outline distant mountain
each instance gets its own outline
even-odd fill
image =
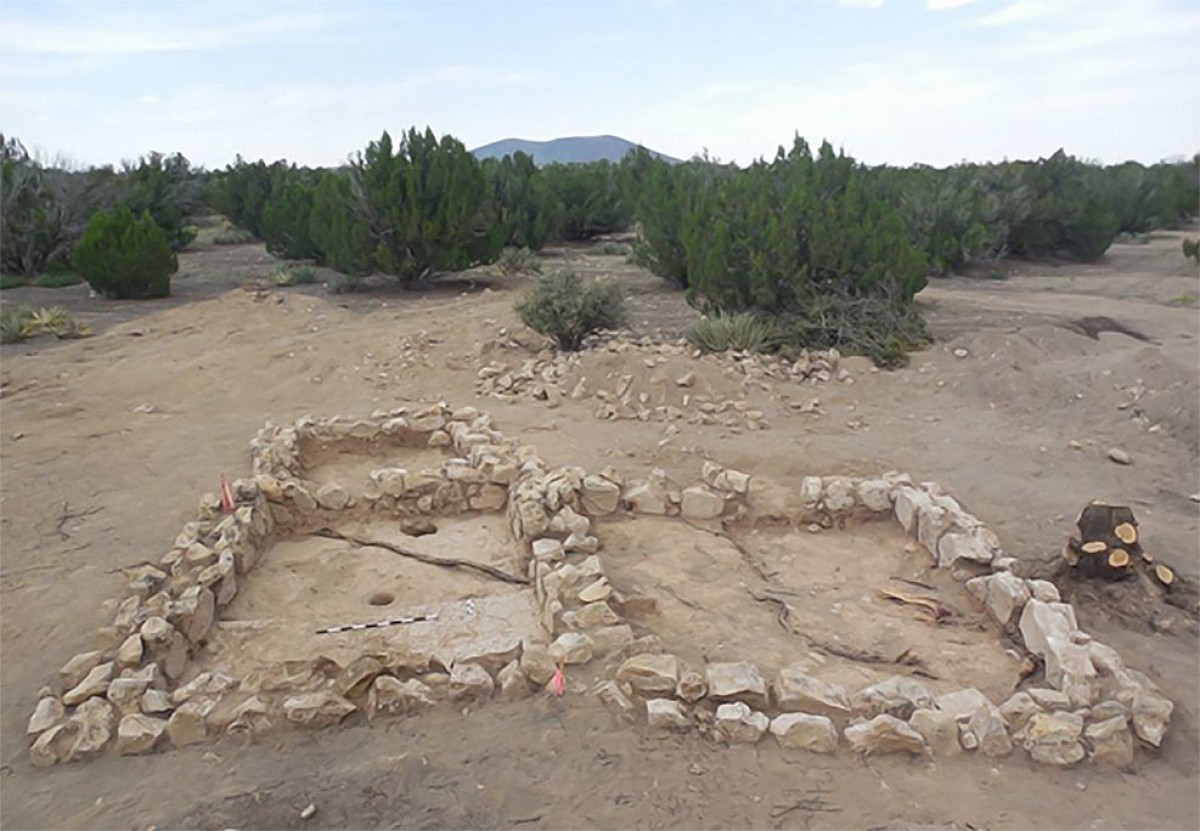
[[[588,163],[603,160],[617,162],[639,145],[619,137],[605,135],[585,137],[565,137],[543,142],[511,138],[498,141],[476,148],[472,152],[478,159],[501,158],[519,151],[530,155],[538,166],[556,163]],[[651,150],[651,155],[677,164],[679,160]]]

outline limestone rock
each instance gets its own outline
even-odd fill
[[[284,700],[283,709],[287,720],[300,726],[312,728],[323,728],[335,725],[356,709],[354,704],[331,690],[323,690],[315,692],[295,695]]]
[[[533,556],[536,560],[544,562],[553,562],[562,560],[565,555],[563,543],[559,540],[551,538],[533,540],[531,548]]]
[[[1096,723],[1119,717],[1123,719],[1128,723],[1130,714],[1128,708],[1119,701],[1107,700],[1099,703],[1090,709],[1087,716],[1089,722]]]
[[[959,737],[959,728],[957,720],[953,714],[931,709],[921,708],[914,711],[908,725],[921,735],[930,751],[936,756],[950,756],[960,754],[963,750]]]
[[[317,505],[326,510],[341,510],[349,507],[351,500],[349,492],[338,483],[330,482],[320,487],[315,496]]]
[[[499,698],[503,700],[512,701],[522,700],[533,694],[524,674],[521,671],[517,660],[513,660],[504,666],[496,676],[496,686]]]
[[[988,702],[988,706],[976,710],[971,716],[967,724],[967,731],[972,737],[979,752],[990,757],[1008,756],[1014,748],[1004,720],[997,707]]]
[[[136,713],[141,711],[141,698],[150,685],[150,680],[145,678],[131,677],[120,677],[111,681],[107,690],[107,700],[122,714]]]
[[[380,675],[374,679],[368,694],[367,711],[369,718],[380,712],[395,714],[411,714],[432,706],[436,703],[433,690],[418,679],[411,679],[403,682],[396,678],[388,675]]]
[[[753,707],[764,708],[769,704],[767,686],[757,667],[749,662],[728,662],[708,664],[705,673],[709,696],[717,701],[741,701]]]
[[[580,632],[565,632],[556,639],[549,649],[551,657],[557,661],[561,659],[564,663],[569,665],[586,663],[591,660],[593,653],[593,642],[589,636]]]
[[[107,662],[96,666],[87,674],[85,678],[63,696],[63,703],[69,706],[77,705],[91,697],[104,695],[115,671],[113,662]]]
[[[838,735],[833,723],[828,717],[802,713],[785,713],[771,720],[769,729],[783,747],[802,749],[817,753],[832,753],[837,747]]]
[[[893,676],[883,681],[860,690],[851,696],[850,703],[853,711],[867,716],[890,715],[900,720],[909,718],[917,708],[933,709],[936,701],[924,686],[908,677],[900,676]]]
[[[841,686],[823,681],[810,675],[799,665],[793,665],[781,669],[776,679],[775,688],[776,703],[781,710],[792,712],[803,712],[831,716],[841,716],[849,714],[851,709],[849,700],[845,691]]]
[[[606,577],[602,577],[582,589],[578,594],[578,598],[582,603],[589,604],[607,600],[612,593],[612,588]]]
[[[166,691],[158,689],[147,689],[142,694],[140,698],[140,709],[143,713],[152,715],[157,714],[169,713],[173,708],[168,694]]]
[[[896,517],[907,532],[916,535],[918,526],[918,512],[932,506],[931,497],[923,491],[909,485],[902,485],[895,489],[894,508]]]
[[[27,736],[33,737],[47,730],[62,720],[64,713],[64,708],[61,701],[57,698],[52,696],[47,696],[39,699],[27,726]]]
[[[150,751],[165,732],[167,724],[166,720],[153,718],[139,713],[132,713],[124,716],[119,723],[117,730],[117,740],[116,745],[117,753],[121,755],[134,755]]]
[[[1158,693],[1147,689],[1140,689],[1133,695],[1131,708],[1133,725],[1138,738],[1155,747],[1159,747],[1166,732],[1173,709],[1173,703]]]
[[[31,763],[36,767],[48,767],[65,760],[73,742],[78,734],[80,727],[77,722],[68,721],[61,724],[56,725],[41,733],[31,747],[30,752]]]
[[[570,619],[572,627],[580,629],[590,630],[602,627],[620,624],[620,619],[607,603],[602,602],[588,603],[577,610],[564,614],[564,620]]]
[[[258,696],[254,695],[237,706],[233,711],[231,720],[226,729],[231,733],[259,733],[264,732],[272,727],[272,721],[269,715],[266,703]]]
[[[770,723],[767,715],[754,710],[742,701],[721,704],[716,711],[715,722],[721,733],[729,743],[756,743],[768,728]]]
[[[215,620],[216,605],[214,593],[206,587],[198,585],[190,587],[182,594],[173,611],[173,621],[177,627],[192,644],[199,644],[204,640]]]
[[[892,511],[891,488],[886,481],[879,479],[873,480],[864,480],[858,483],[856,491],[859,501],[868,509],[875,512]]]
[[[1021,691],[1014,694],[1000,706],[1000,713],[1007,723],[1016,730],[1022,728],[1034,714],[1043,710],[1028,692]]]
[[[520,660],[520,668],[529,680],[537,687],[541,687],[550,681],[556,670],[556,664],[547,647],[540,645],[525,645]]]
[[[618,509],[621,496],[620,487],[609,479],[596,475],[589,475],[583,478],[582,495],[582,506],[585,512],[593,516],[611,514]]]
[[[64,760],[73,761],[89,757],[98,754],[111,738],[114,714],[112,706],[105,700],[92,697],[83,702],[69,720],[79,728]]]
[[[953,532],[948,532],[941,536],[937,543],[937,555],[939,567],[947,568],[952,567],[962,560],[990,564],[993,559],[993,553],[973,534]]]
[[[1086,727],[1085,734],[1088,743],[1091,748],[1091,760],[1097,764],[1120,768],[1127,768],[1133,763],[1134,753],[1132,736],[1125,716],[1117,716]]]
[[[992,574],[974,578],[966,582],[966,589],[984,604],[990,616],[1002,626],[1007,626],[1017,612],[1021,610],[1030,599],[1030,593],[1024,581],[1007,571],[999,571]]]
[[[692,723],[690,717],[679,701],[672,699],[659,698],[646,700],[646,707],[648,720],[651,727],[671,729],[681,729],[690,727]]]
[[[178,748],[202,742],[207,739],[207,725],[205,720],[217,704],[210,699],[194,698],[185,703],[173,712],[166,724],[166,732],[173,746]]]
[[[631,657],[623,663],[617,672],[616,678],[619,683],[628,684],[632,689],[644,693],[663,693],[670,694],[678,684],[680,671],[678,659],[674,655],[645,653]]]
[[[593,641],[593,654],[597,657],[601,657],[626,646],[633,642],[634,636],[632,629],[628,624],[618,624],[611,626],[606,626],[591,630],[589,634]]]
[[[1085,750],[1080,740],[1084,724],[1082,716],[1067,712],[1036,713],[1018,735],[1024,746],[1036,762],[1060,766],[1069,766],[1077,763],[1085,757]]]
[[[707,694],[708,688],[704,675],[695,671],[686,671],[681,674],[676,687],[676,695],[685,702],[693,703],[701,699]]]
[[[1020,619],[1019,629],[1027,649],[1032,653],[1044,659],[1049,652],[1048,639],[1052,637],[1064,643],[1069,643],[1070,635],[1077,627],[1073,610],[1068,604],[1054,603],[1046,603],[1036,600],[1030,600],[1024,607]]]
[[[1058,589],[1056,585],[1050,581],[1037,579],[1026,580],[1026,584],[1033,598],[1045,603],[1054,603],[1061,602],[1061,597]]]
[[[141,663],[144,649],[140,634],[134,633],[124,640],[118,648],[115,661],[118,667],[136,667]]]
[[[601,683],[595,688],[594,693],[607,707],[618,715],[624,717],[631,717],[637,708],[633,701],[618,682],[610,679]]]
[[[340,672],[336,680],[335,686],[339,694],[345,697],[351,697],[363,694],[368,690],[375,678],[383,672],[383,666],[379,659],[368,655],[362,655],[354,660]]]
[[[665,473],[656,468],[649,479],[631,484],[622,494],[621,499],[636,513],[655,515],[664,515],[668,512],[669,498],[665,480]]]
[[[62,689],[67,690],[74,688],[95,668],[101,663],[103,656],[102,651],[96,650],[74,655],[58,672],[58,679]]]
[[[838,514],[852,511],[856,505],[856,490],[854,482],[846,477],[828,477],[824,484],[824,506],[831,514]]]
[[[452,700],[457,702],[472,701],[485,701],[491,698],[494,691],[495,685],[491,676],[479,663],[455,663],[450,674],[449,694]]]
[[[935,702],[937,710],[951,714],[958,721],[968,721],[979,709],[987,709],[993,706],[990,700],[975,688],[969,688],[937,696]]]
[[[712,483],[717,490],[744,496],[749,494],[751,476],[743,472],[731,469],[725,469],[716,475]]]
[[[855,752],[863,754],[905,752],[916,754],[925,754],[927,750],[923,736],[903,721],[891,715],[881,714],[867,721],[848,726],[843,732],[848,743]]]
[[[683,517],[687,519],[702,520],[714,519],[720,516],[724,510],[724,499],[705,485],[697,484],[684,489],[683,488],[681,510]]]

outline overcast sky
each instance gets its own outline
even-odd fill
[[[176,151],[209,168],[225,166],[235,155],[333,165],[384,131],[426,125],[475,146],[506,137],[541,138],[612,133],[680,158],[700,152],[743,164],[772,153],[798,132],[815,144],[825,137],[865,162],[907,164],[1038,157],[1063,147],[1077,156],[1111,162],[1135,159],[1148,162],[1200,151],[1200,3],[1195,0],[818,0],[658,1],[370,0],[209,0],[185,3],[172,0],[0,1],[0,131],[49,156],[61,154],[79,164],[113,163],[153,150]]]

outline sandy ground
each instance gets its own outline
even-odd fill
[[[1200,662],[1194,613],[1133,598],[1126,589],[1067,584],[1085,627],[1158,682],[1177,704],[1165,746],[1128,773],[1037,768],[1022,757],[928,762],[789,754],[773,745],[728,748],[619,721],[585,692],[579,672],[566,698],[491,705],[466,713],[443,709],[421,719],[385,719],[312,734],[286,731],[248,745],[234,740],[146,757],[115,758],[45,770],[31,768],[23,732],[39,688],[68,657],[85,647],[119,589],[119,567],[160,556],[222,472],[235,476],[248,472],[248,440],[264,422],[442,400],[488,409],[501,430],[536,445],[547,460],[640,474],[655,466],[691,481],[705,456],[787,485],[808,473],[863,473],[892,468],[941,481],[1037,572],[1052,573],[1076,512],[1092,497],[1133,506],[1146,547],[1190,580],[1200,579],[1200,425],[1200,315],[1171,301],[1200,295],[1200,278],[1179,253],[1179,235],[1165,234],[1147,246],[1119,245],[1094,266],[1023,266],[1006,282],[960,278],[936,281],[919,299],[939,340],[902,371],[877,374],[852,361],[855,383],[811,386],[778,381],[752,395],[773,427],[764,433],[690,426],[669,437],[661,425],[594,419],[595,402],[504,402],[473,397],[481,352],[520,363],[521,353],[494,349],[500,328],[518,329],[510,308],[520,284],[473,273],[426,294],[397,291],[331,298],[315,288],[247,291],[244,281],[269,277],[272,261],[256,246],[185,252],[173,300],[112,304],[89,298],[86,288],[5,291],[3,302],[60,303],[81,312],[99,335],[69,344],[45,340],[3,347],[0,377],[0,823],[6,828],[127,827],[301,827],[300,810],[312,801],[319,809],[310,826],[377,827],[1200,828]],[[622,259],[570,247],[552,258],[588,273],[615,275],[630,286],[638,332],[678,331],[691,315],[680,297]],[[716,603],[721,583],[741,579],[713,544],[707,566],[677,578],[636,551],[643,531],[611,525],[614,579],[684,591],[704,577]],[[754,638],[771,616],[747,606],[744,633],[680,611],[671,632],[697,650]],[[640,356],[589,356],[597,373],[627,373],[648,384]],[[1144,337],[1107,331],[1090,338],[1074,325],[1083,317],[1107,317]],[[840,574],[825,568],[809,575],[822,603],[845,589]],[[697,361],[698,383],[722,389],[734,382]],[[762,544],[793,553],[809,542],[778,535]],[[842,621],[813,619],[812,627],[855,629],[849,610]],[[796,413],[787,401],[820,399],[819,413]],[[1131,454],[1128,467],[1107,460],[1114,445]]]

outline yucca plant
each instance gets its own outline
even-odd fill
[[[716,314],[703,316],[694,322],[687,331],[686,336],[690,343],[705,352],[720,352],[732,350],[741,350],[751,352],[763,351],[770,344],[772,332],[770,325],[751,313],[742,312],[733,314]]]

